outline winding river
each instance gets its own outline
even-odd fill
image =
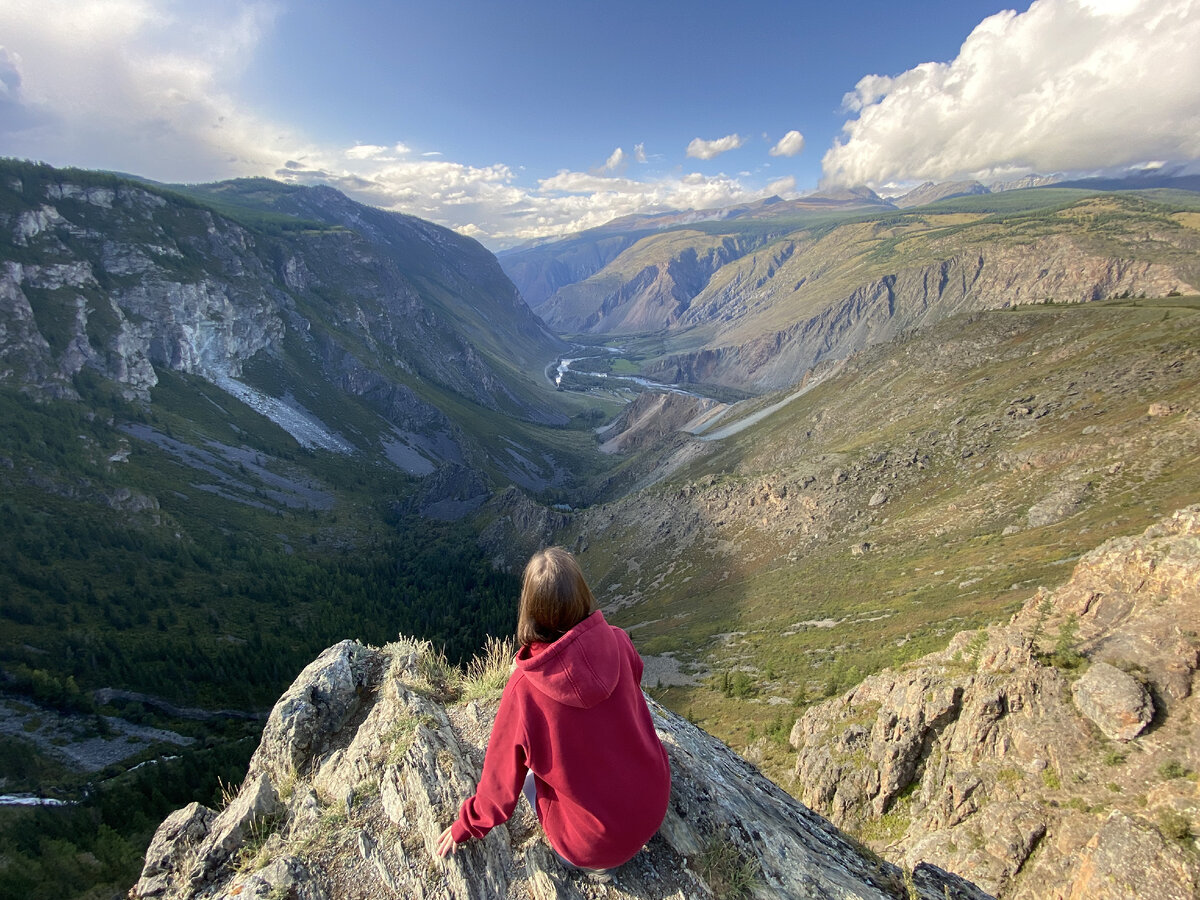
[[[583,371],[575,374],[615,381],[622,381],[637,385],[644,389],[687,396],[700,397],[700,395],[675,386],[632,375],[619,375],[603,372]],[[561,387],[564,375],[571,371],[572,364],[591,359],[603,358],[603,354],[591,354],[593,355],[559,359],[556,366],[547,367],[547,378],[557,387]],[[609,354],[618,354],[623,352],[621,348],[605,347],[604,350]],[[576,350],[586,349],[577,344]],[[551,368],[554,372],[554,376],[550,377]]]

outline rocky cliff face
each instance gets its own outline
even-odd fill
[[[474,790],[496,705],[494,687],[483,699],[453,699],[479,687],[444,669],[428,646],[402,640],[379,651],[347,640],[329,649],[305,670],[274,708],[243,786],[219,813],[194,804],[174,813],[159,827],[132,898],[302,898],[308,900],[394,896],[432,898],[641,898],[752,897],[974,900],[987,896],[966,882],[935,867],[921,864],[908,874],[865,851],[780,790],[719,742],[652,702],[653,719],[671,758],[673,782],[670,807],[659,835],[607,885],[593,884],[565,870],[553,857],[532,814],[521,801],[512,820],[445,861],[432,853],[438,833],[455,817],[459,803]],[[491,683],[502,684],[508,670],[501,655]]]
[[[754,392],[796,384],[820,360],[844,358],[862,348],[959,313],[1044,302],[1073,303],[1123,296],[1158,296],[1195,290],[1200,279],[1195,263],[1200,234],[1189,216],[1130,195],[1033,194],[1029,208],[1013,212],[905,211],[896,210],[814,222],[815,210],[792,210],[790,219],[775,205],[755,217],[711,224],[703,230],[679,227],[647,235],[580,280],[560,284],[535,306],[548,322],[561,330],[616,334],[664,329],[677,334],[661,357],[647,362],[646,373],[675,382],[711,382]],[[944,185],[926,190],[914,202],[926,203],[944,190],[957,195],[987,190],[977,185]],[[551,266],[554,246],[539,249],[537,258],[513,255],[505,265]],[[581,236],[562,243],[562,252],[577,256],[587,241]]]
[[[839,824],[854,828],[890,859],[927,859],[966,875],[1000,896],[1018,898],[1193,898],[1200,883],[1196,838],[1200,833],[1200,729],[1195,691],[1200,658],[1200,508],[1193,505],[1136,537],[1110,540],[1080,560],[1071,579],[1057,591],[1036,593],[1007,625],[958,634],[946,650],[869,678],[845,695],[812,708],[793,727],[790,741],[799,751],[796,772],[804,800]]]
[[[648,369],[651,375],[675,382],[709,382],[755,390],[769,390],[793,384],[820,361],[843,358],[864,347],[893,339],[907,331],[925,327],[958,313],[1048,302],[1078,303],[1118,296],[1159,296],[1193,289],[1171,265],[1105,256],[1086,251],[1068,238],[1053,236],[1028,245],[986,247],[924,265],[908,267],[852,287],[822,301],[817,300],[823,273],[811,263],[805,272],[788,271],[781,278],[795,277],[795,293],[806,291],[813,313],[800,315],[783,329],[769,331],[744,341],[662,358]],[[748,319],[764,302],[762,294],[773,289],[761,275],[744,278],[733,272],[719,289],[711,290],[692,300],[686,324],[699,325],[714,321]],[[768,264],[757,264],[774,274],[791,255],[778,259],[779,252]],[[794,259],[799,265],[812,251]]]
[[[382,417],[381,427],[429,464],[462,461],[464,434],[446,416],[437,392],[450,392],[492,411],[546,424],[566,421],[535,388],[542,366],[564,347],[527,308],[492,256],[473,241],[421,220],[360,206],[329,188],[296,189],[263,180],[188,188],[188,195],[105,175],[8,162],[0,171],[0,376],[30,392],[75,397],[74,378],[83,371],[117,383],[127,398],[147,399],[163,369],[200,376],[251,404],[308,444],[349,451],[355,440],[337,435],[339,423],[317,423],[293,377],[323,383]]]
[[[245,229],[202,210],[177,211],[161,196],[129,183],[100,188],[56,179],[29,190],[15,174],[0,188],[9,193],[0,221],[6,252],[0,279],[0,347],[8,378],[57,396],[72,396],[71,378],[86,367],[123,386],[127,395],[147,399],[157,381],[154,365],[215,378],[240,376],[243,362],[260,351],[279,348],[287,305],[261,261],[246,251],[253,240]],[[181,215],[189,220],[189,241],[179,242],[170,233]],[[205,255],[208,263],[185,278],[189,255]]]
[[[638,262],[643,245],[636,245],[627,251],[629,258],[617,272],[607,268],[596,276],[563,286],[536,308],[539,315],[562,332],[616,334],[658,331],[675,327],[686,318],[691,301],[700,294],[718,269],[741,257],[764,241],[762,236],[748,239],[711,238],[701,233],[673,233],[669,240],[671,248],[659,247],[668,241],[661,237],[647,239],[646,243],[654,247],[648,259]]]

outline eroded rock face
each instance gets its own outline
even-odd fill
[[[1189,507],[1134,538],[1112,539],[1081,559],[1067,584],[1053,592],[1038,591],[1008,625],[958,634],[945,651],[869,678],[846,694],[809,709],[791,731],[803,799],[839,825],[859,830],[876,848],[901,861],[927,860],[958,872],[1001,897],[1024,898],[1192,897],[1200,886],[1200,859],[1195,852],[1195,836],[1200,833],[1200,796],[1186,775],[1200,768],[1200,706],[1195,699],[1200,635],[1200,507]],[[1065,634],[1078,634],[1071,648],[1082,660],[1072,668],[1056,668],[1051,649]]]
[[[693,898],[724,896],[730,885],[743,880],[756,898],[907,898],[903,872],[861,849],[829,823],[794,800],[722,744],[651,700],[652,715],[672,765],[672,797],[664,826],[637,857],[618,870],[614,884],[601,888],[564,869],[552,854],[530,809],[522,800],[513,819],[444,861],[433,855],[437,837],[476,786],[498,697],[447,703],[453,692],[428,646],[403,640],[380,651],[347,641],[328,650],[303,672],[277,705],[238,797],[219,816],[195,804],[169,817],[158,831],[133,898],[293,897],[308,900],[390,896],[437,898]],[[919,865],[913,874],[918,896],[930,900],[979,900],[987,895],[934,865]]]

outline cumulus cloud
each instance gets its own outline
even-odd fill
[[[739,178],[686,172],[642,181],[622,174],[632,161],[647,162],[642,143],[631,154],[618,147],[597,173],[563,171],[530,185],[519,183],[520,167],[463,164],[379,134],[354,145],[324,143],[247,106],[239,96],[239,78],[247,70],[278,9],[270,0],[209,0],[204,4],[184,4],[171,0],[0,0],[0,139],[5,153],[60,164],[129,171],[164,181],[200,181],[265,174],[293,184],[329,184],[363,203],[427,218],[498,246],[597,226],[623,214],[679,208],[707,208],[756,200],[781,190],[748,188]],[[744,141],[732,134],[718,141],[693,143],[709,158]]]
[[[35,125],[15,129],[8,115],[0,124],[7,153],[61,163],[133,171],[166,180],[190,180],[261,172],[284,153],[294,157],[305,143],[278,123],[268,122],[244,110],[233,95],[232,85],[251,60],[253,51],[276,12],[272,3],[217,0],[198,9],[161,0],[8,0],[0,5],[0,30],[8,50],[7,62],[19,61],[16,101],[9,75],[8,101],[18,103],[24,124],[36,119]]]
[[[769,155],[777,157],[781,156],[790,157],[798,155],[804,149],[805,141],[803,135],[798,130],[789,130],[769,151]]]
[[[745,143],[745,138],[737,134],[731,134],[715,140],[707,141],[697,137],[688,144],[686,155],[691,158],[709,160],[728,151],[739,148]]]
[[[948,63],[925,63],[894,77],[867,75],[845,99],[845,110],[856,114],[823,158],[825,183],[849,185],[1062,171],[1091,171],[1165,159],[1178,161],[1200,158],[1200,6],[1193,0],[1036,0],[1025,13],[1001,12],[982,21],[966,39],[956,59]]]

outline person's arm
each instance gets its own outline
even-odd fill
[[[493,827],[509,820],[518,801],[528,768],[525,730],[518,700],[511,679],[502,696],[486,752],[482,775],[475,794],[463,803],[457,820],[439,836],[437,850],[441,857],[453,853],[457,845],[472,837],[483,838]]]

